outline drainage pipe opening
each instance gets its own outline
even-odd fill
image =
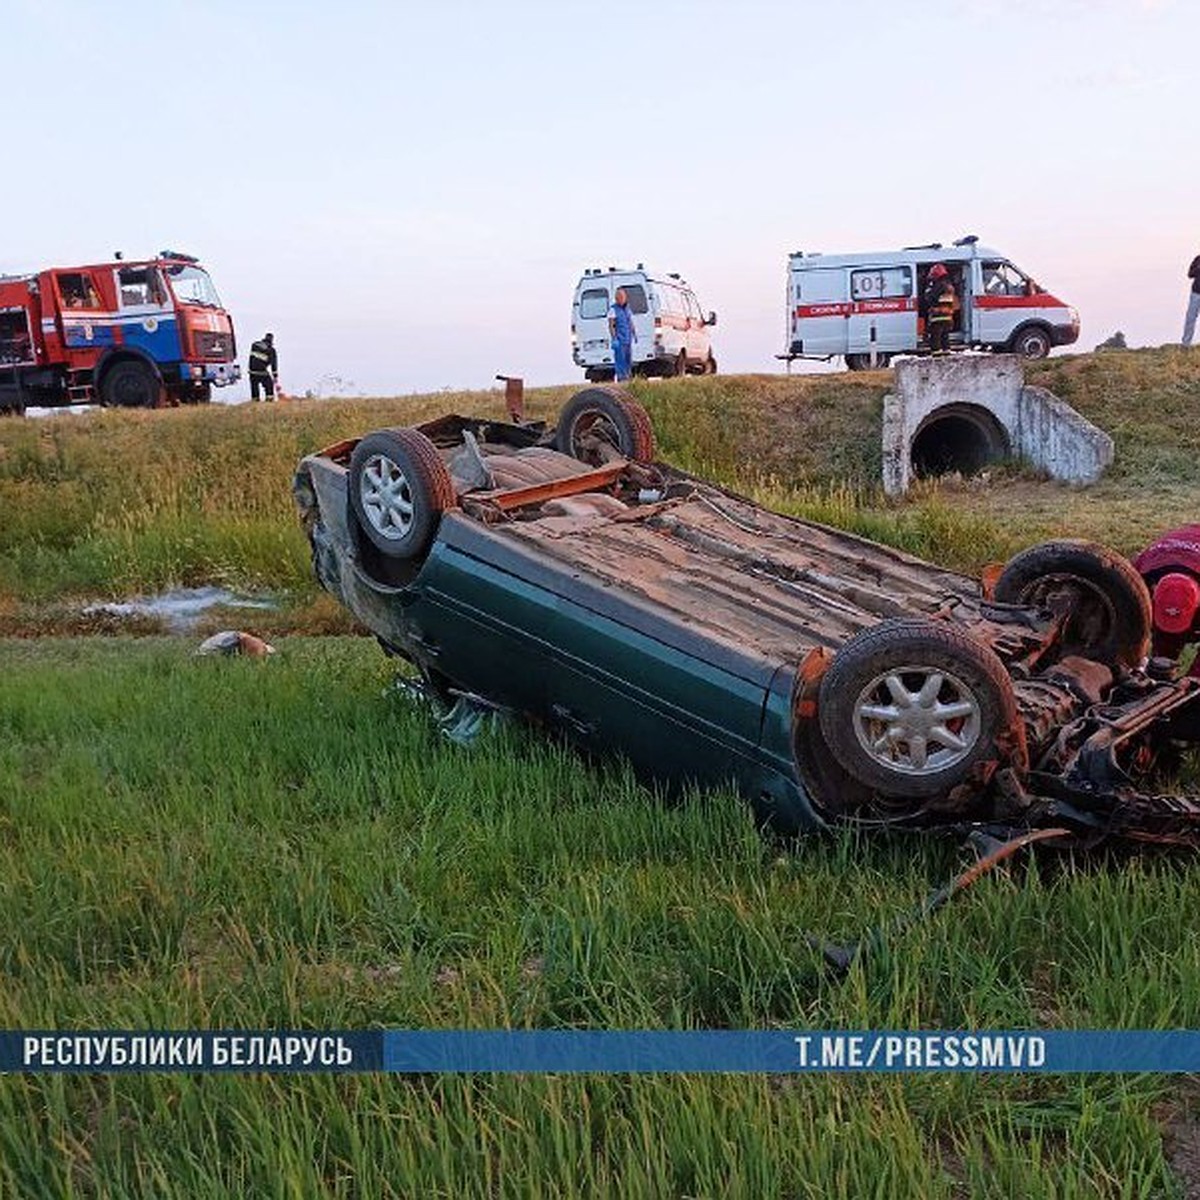
[[[938,476],[954,472],[964,475],[975,474],[988,464],[1002,460],[1010,455],[1010,443],[1005,430],[993,413],[980,406],[961,404],[938,408],[921,422],[911,442],[910,456],[913,472],[918,477]]]

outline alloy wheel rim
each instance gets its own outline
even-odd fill
[[[364,513],[374,529],[382,536],[391,540],[402,540],[411,530],[415,516],[414,498],[411,486],[403,470],[387,455],[379,454],[370,457],[364,466],[360,479],[360,497]]]
[[[905,665],[880,673],[860,692],[853,710],[855,733],[861,746],[873,762],[899,774],[924,777],[942,772],[964,761],[976,746],[982,730],[982,714],[978,698],[960,678],[949,671],[925,666]]]

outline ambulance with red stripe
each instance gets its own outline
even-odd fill
[[[0,409],[21,412],[25,407],[89,403],[150,408],[164,403],[208,401],[212,388],[234,383],[239,377],[233,325],[207,273],[192,256],[166,250],[154,259],[48,269],[30,275],[0,276]]]
[[[823,359],[842,356],[850,370],[886,365],[892,356],[929,351],[922,301],[929,270],[937,263],[945,264],[959,300],[950,337],[951,347],[974,347],[1013,353],[1030,360],[1045,358],[1053,347],[1073,344],[1079,336],[1079,313],[1038,284],[1001,253],[979,245],[975,237],[965,237],[946,247],[938,243],[895,251],[833,255],[796,253],[790,257],[788,276],[788,344],[783,359]]]
[[[573,300],[571,331],[574,361],[589,381],[603,382],[614,378],[614,362],[607,316],[618,289],[625,290],[636,338],[632,348],[633,374],[662,376],[717,373],[717,363],[708,329],[718,320],[714,311],[705,315],[693,291],[678,274],[651,275],[640,262],[634,270],[588,269],[576,287]]]

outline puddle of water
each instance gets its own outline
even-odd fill
[[[263,610],[276,608],[276,603],[272,599],[240,596],[226,589],[211,587],[177,589],[151,597],[136,597],[128,601],[96,603],[83,609],[84,615],[100,613],[118,616],[148,616],[162,619],[168,630],[175,633],[186,633],[195,628],[206,613],[216,607]]]

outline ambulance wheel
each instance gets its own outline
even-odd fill
[[[1149,651],[1152,622],[1152,606],[1148,587],[1129,561],[1100,545],[1080,540],[1065,539],[1038,544],[1014,556],[1004,568],[995,585],[994,596],[999,602],[1040,608],[1062,616],[1060,656],[1076,655],[1112,665],[1136,667]]]
[[[591,387],[576,393],[563,408],[555,432],[555,447],[561,452],[582,461],[598,466],[606,460],[605,450],[610,448],[626,459],[648,462],[656,457],[655,437],[649,415],[639,403],[621,389],[614,387]]]
[[[353,450],[349,470],[350,504],[362,532],[379,551],[393,559],[410,560],[422,557],[435,537],[443,512],[456,506],[456,496],[452,479],[434,444],[420,431],[404,428],[379,430],[364,437]]]
[[[1017,332],[1011,342],[1011,352],[1022,358],[1033,361],[1046,358],[1049,354],[1052,346],[1049,333],[1043,326],[1029,326]]]
[[[115,364],[105,373],[100,389],[101,404],[113,407],[157,407],[163,399],[164,389],[152,368],[139,360],[125,360]]]
[[[710,353],[705,364],[705,374],[714,375],[718,374],[718,366],[717,361],[714,356]]]
[[[845,355],[846,367],[851,371],[858,371],[874,369],[884,369],[889,365],[890,355],[883,352],[876,352],[876,367],[872,368],[870,353],[857,353]]]
[[[687,355],[685,351],[681,351],[675,362],[675,375],[678,377],[684,377],[688,374],[689,368]]]

